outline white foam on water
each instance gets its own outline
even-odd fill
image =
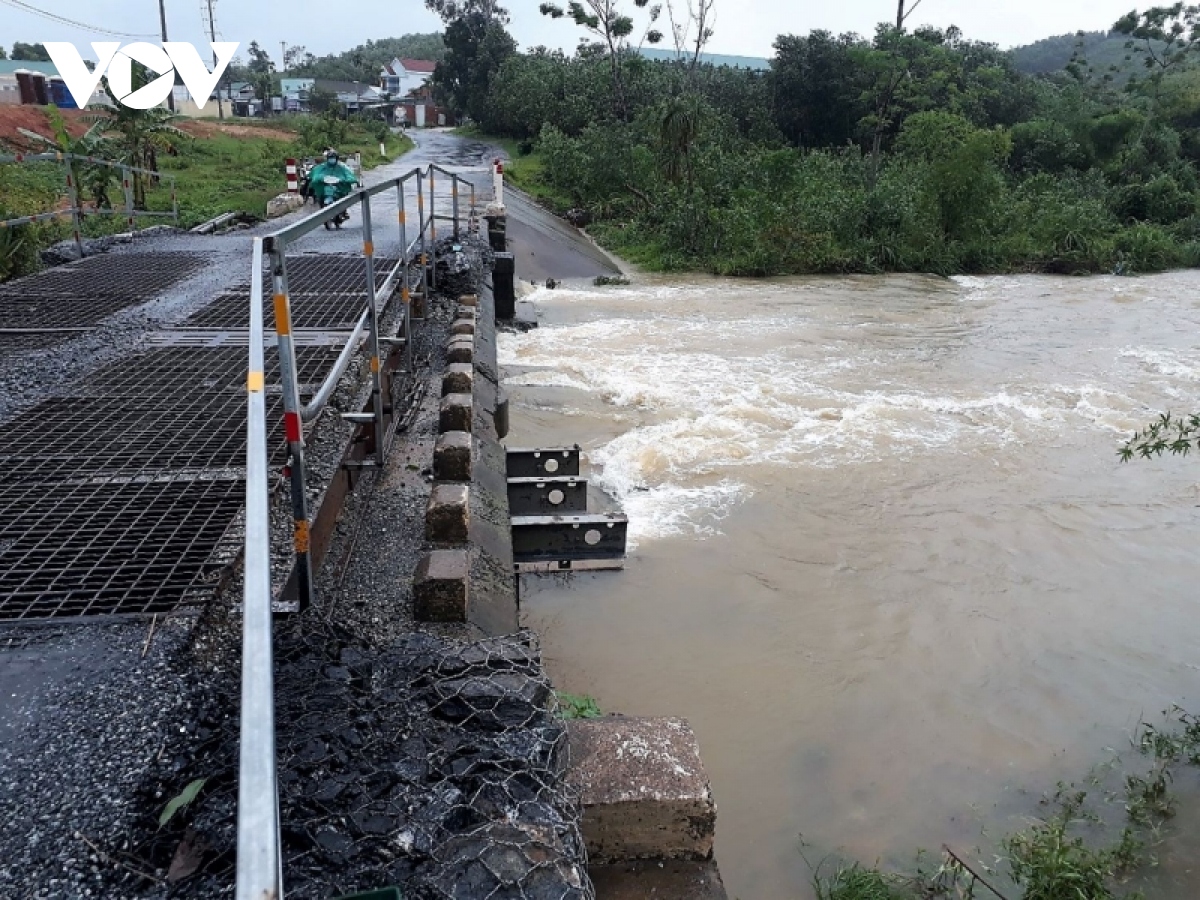
[[[564,387],[591,392],[630,425],[627,431],[588,452],[599,471],[596,482],[619,499],[631,517],[631,535],[642,541],[674,534],[702,536],[717,533],[720,520],[752,491],[751,466],[839,467],[929,453],[972,452],[984,448],[1044,442],[1080,428],[1127,434],[1145,418],[1145,405],[1113,387],[1101,387],[1081,374],[1079,383],[1043,384],[1027,377],[1008,384],[938,383],[938,370],[922,361],[934,336],[898,344],[837,336],[846,319],[816,322],[806,311],[746,301],[730,314],[728,301],[710,299],[720,312],[701,314],[686,286],[544,292],[548,303],[587,301],[596,319],[500,336],[500,364],[522,369],[505,383],[532,389]],[[1200,359],[1165,351],[1128,348],[1120,352],[1172,380],[1200,380]],[[997,286],[991,279],[957,278],[958,285],[972,292]],[[688,304],[686,314],[662,314],[669,298]],[[889,382],[920,378],[920,384]]]
[[[1119,354],[1122,358],[1138,360],[1146,368],[1154,373],[1172,378],[1180,378],[1192,381],[1200,380],[1200,353],[1187,353],[1176,351],[1143,347],[1128,347],[1122,349]]]

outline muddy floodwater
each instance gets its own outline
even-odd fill
[[[1036,811],[1036,798],[1060,778],[1078,778],[1127,739],[1138,720],[1176,702],[1200,711],[1200,458],[1120,464],[1115,452],[1122,439],[1161,410],[1200,411],[1200,274],[1182,273],[1144,278],[847,278],[750,281],[639,278],[633,287],[535,290],[540,329],[502,338],[501,355],[514,405],[510,446],[582,444],[597,486],[619,500],[630,517],[633,549],[625,572],[524,580],[523,618],[541,633],[552,674],[563,689],[594,695],[606,711],[687,717],[696,729],[719,809],[717,853],[731,897],[752,900],[810,896],[800,835],[814,863],[830,853],[902,865],[919,848],[981,848]],[[1196,896],[1167,877],[1154,896]]]

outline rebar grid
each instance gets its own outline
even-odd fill
[[[235,391],[239,402],[244,395],[246,384],[245,347],[184,347],[153,349],[134,358],[116,363],[101,369],[82,386],[81,393],[98,396],[156,398],[166,401],[178,401],[181,385],[187,385],[189,391],[200,393]],[[319,383],[336,360],[338,347],[299,347],[297,358],[302,393]],[[280,381],[278,360],[269,354],[264,380],[269,393]]]
[[[178,252],[138,252],[101,254],[11,281],[0,287],[0,298],[35,296],[122,297],[149,300],[194,274],[206,265],[207,259],[201,254]]]
[[[0,485],[119,475],[126,477],[175,475],[179,477],[196,477],[206,471],[238,475],[244,466],[245,445],[244,400],[232,392],[197,395],[190,402],[161,407],[138,397],[51,398],[23,412],[0,428]],[[276,423],[268,432],[272,463],[282,464],[285,453],[281,430]],[[279,400],[268,401],[268,422],[278,423]]]
[[[96,325],[109,316],[139,302],[136,298],[121,296],[80,296],[68,294],[48,294],[0,295],[0,329],[34,329],[50,331]]]
[[[143,614],[172,611],[188,602],[205,600],[230,560],[217,552],[223,536],[238,514],[245,483],[238,479],[190,481],[91,482],[85,479],[74,482],[0,482],[0,620],[28,620],[113,614]]]
[[[80,332],[60,331],[37,331],[28,333],[0,333],[0,356],[11,353],[17,353],[48,349],[80,336]]]
[[[305,329],[335,329],[349,331],[353,329],[365,305],[365,288],[357,293],[348,292],[317,294],[303,294],[291,297],[293,327]],[[228,293],[221,295],[213,302],[187,319],[183,327],[208,329],[215,328],[245,329],[249,327],[249,294]]]

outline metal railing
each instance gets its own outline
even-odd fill
[[[475,191],[472,183],[433,165],[355,192],[307,217],[268,236],[254,239],[251,278],[247,426],[245,565],[236,897],[240,900],[282,900],[283,890],[276,769],[273,684],[271,552],[264,353],[264,264],[270,272],[276,337],[284,403],[284,425],[290,453],[290,484],[295,570],[301,607],[314,601],[309,507],[306,482],[304,426],[322,413],[365,336],[370,363],[371,388],[370,413],[344,415],[347,419],[372,427],[375,465],[382,465],[386,450],[384,405],[379,322],[399,284],[403,313],[405,367],[413,372],[410,268],[415,261],[419,266],[419,289],[425,305],[435,284],[436,272],[430,257],[436,236],[436,203],[435,171],[451,177],[453,234],[460,234],[459,183],[470,189],[472,221],[475,207]],[[301,406],[286,258],[287,247],[357,206],[362,215],[365,305],[334,366],[308,404]],[[399,260],[377,288],[371,198],[393,189],[397,191]],[[416,179],[418,233],[410,241],[405,184]],[[426,215],[424,181],[429,180],[429,209]]]
[[[135,231],[137,218],[171,218],[178,224],[179,210],[176,176],[164,173],[90,156],[60,152],[28,154],[0,154],[0,164],[43,162],[60,162],[64,164],[66,192],[70,203],[69,208],[26,216],[0,220],[0,229],[47,221],[70,218],[73,226],[73,236],[81,258],[83,256],[82,235],[82,219],[87,216],[103,215],[124,216],[131,231]],[[124,204],[123,208],[84,207],[81,203],[75,164],[102,166],[120,171]],[[142,174],[154,179],[164,179],[169,181],[172,211],[151,211],[135,209],[132,173]]]

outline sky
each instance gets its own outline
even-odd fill
[[[302,45],[318,55],[344,50],[371,39],[440,29],[441,22],[424,8],[423,0],[214,0],[218,32],[224,40],[241,42],[241,51],[254,39],[278,61],[281,41]],[[909,25],[959,26],[969,38],[994,42],[1007,49],[1053,35],[1105,29],[1133,7],[1137,0],[1008,0],[999,4],[974,0],[922,0]],[[772,43],[778,33],[805,34],[815,29],[871,35],[877,22],[894,19],[897,0],[717,0],[717,16],[711,52],[752,56],[770,56]],[[53,22],[22,8],[22,4],[91,26],[146,36],[142,39],[158,41],[159,29],[158,0],[0,0],[0,42],[10,49],[13,41],[39,42],[49,40],[74,42],[86,58],[90,40],[137,40],[133,37],[107,36],[85,28]],[[523,47],[542,45],[572,50],[581,32],[568,19],[551,20],[538,13],[539,0],[507,0],[511,16],[510,30]],[[201,9],[208,0],[165,0],[169,39],[203,44]],[[632,0],[620,0],[632,10]]]

